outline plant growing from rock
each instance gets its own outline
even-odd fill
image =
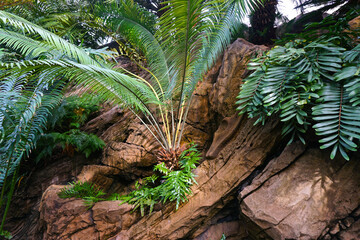
[[[61,198],[81,198],[85,200],[85,205],[89,207],[90,208],[97,202],[104,200],[103,196],[106,194],[100,189],[94,185],[88,182],[83,182],[77,181],[79,182],[74,182],[70,183],[68,187],[63,188],[57,195]]]
[[[109,198],[104,198],[105,193],[99,188],[88,182],[76,182],[70,183],[70,186],[65,187],[57,194],[61,198],[80,198],[84,199],[87,206],[92,207],[95,202],[107,200],[120,200],[124,203],[128,203],[134,205],[134,211],[139,208],[142,216],[144,216],[146,208],[151,213],[155,204],[162,202],[164,203],[168,201],[172,202],[176,202],[176,208],[177,210],[181,202],[188,201],[186,196],[192,193],[190,188],[195,182],[195,174],[191,171],[196,168],[196,165],[201,158],[201,154],[197,150],[195,145],[191,143],[190,147],[182,152],[179,157],[179,169],[173,171],[166,166],[164,162],[159,164],[154,167],[154,170],[162,174],[161,181],[158,175],[153,175],[145,178],[135,183],[136,190],[127,195],[112,194]]]
[[[106,24],[111,24],[116,29],[116,33],[141,51],[146,59],[146,65],[142,66],[150,75],[149,81],[122,68],[114,68],[115,64],[107,60],[112,54],[102,49],[84,49],[69,42],[49,31],[18,16],[5,11],[0,11],[0,43],[2,47],[20,55],[17,59],[5,59],[0,62],[0,77],[1,81],[0,92],[0,134],[1,152],[7,153],[1,155],[1,169],[0,176],[4,182],[12,173],[11,196],[16,182],[16,169],[22,158],[35,147],[37,135],[42,133],[46,125],[47,118],[66,85],[71,82],[92,90],[104,100],[127,107],[136,115],[152,135],[167,152],[175,151],[180,147],[182,136],[194,89],[203,76],[229,42],[232,29],[238,25],[246,12],[254,7],[256,1],[246,0],[217,1],[195,0],[169,0],[164,5],[164,12],[157,21],[157,25],[155,34],[148,29],[144,20],[148,14],[141,7],[130,0],[114,0],[109,2],[108,14],[96,19]],[[3,203],[4,187],[1,194],[0,207]],[[5,208],[4,221],[10,201]],[[4,220],[0,227],[2,232]]]
[[[143,179],[142,183],[136,182],[136,190],[127,195],[121,196],[117,194],[114,195],[109,199],[114,200],[120,200],[124,203],[128,203],[134,205],[134,210],[139,208],[142,216],[144,216],[145,210],[149,208],[149,213],[153,212],[154,205],[160,202],[164,203],[168,201],[176,203],[176,210],[182,202],[188,201],[186,196],[192,193],[190,188],[195,182],[195,174],[191,171],[196,168],[196,165],[201,158],[200,154],[197,150],[195,145],[191,145],[188,149],[184,150],[180,155],[179,160],[179,170],[170,170],[163,162],[155,166],[153,170],[162,174],[161,184],[157,186],[154,186],[159,177],[155,175]]]
[[[129,107],[144,124],[163,148],[169,151],[180,147],[181,139],[193,92],[197,83],[229,42],[231,28],[240,23],[240,19],[248,9],[253,6],[253,1],[240,0],[226,1],[181,1],[173,0],[164,5],[165,12],[158,21],[157,33],[153,34],[144,24],[141,7],[129,1],[113,1],[109,6],[114,14],[104,15],[104,21],[117,26],[117,33],[140,49],[146,58],[147,64],[144,68],[149,72],[151,79],[147,80],[122,68],[114,69],[113,64],[93,58],[90,52],[67,42],[48,31],[21,18],[6,12],[0,12],[0,18],[3,23],[23,32],[23,34],[2,29],[0,40],[3,45],[25,55],[30,55],[27,60],[16,62],[2,63],[1,68],[5,70],[21,71],[25,73],[53,71],[53,75],[62,74],[67,79],[94,90],[103,98]],[[36,40],[26,36],[32,34],[39,36]],[[48,76],[44,81],[49,81],[54,78]],[[144,116],[139,116],[138,111],[142,112]]]
[[[360,46],[356,44],[352,36],[358,36],[355,32],[349,31],[346,27],[350,17],[335,20],[330,17],[319,24],[312,24],[308,27],[308,31],[295,37],[300,38],[288,42],[283,46],[276,46],[261,57],[253,60],[248,68],[254,72],[245,81],[241,88],[238,101],[240,114],[246,114],[251,118],[257,118],[256,123],[264,123],[267,117],[278,113],[283,124],[282,134],[290,136],[290,143],[297,138],[305,144],[304,136],[311,125],[320,137],[320,149],[332,148],[330,158],[333,159],[338,152],[349,161],[348,151],[357,151],[360,137],[360,80],[359,76],[360,68]],[[316,33],[318,27],[326,26],[325,32],[320,37]]]

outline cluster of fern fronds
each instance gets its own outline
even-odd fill
[[[77,182],[73,182],[69,184],[69,186],[62,188],[58,195],[61,198],[81,198],[85,200],[85,205],[89,207],[92,207],[94,203],[95,203],[105,199],[103,197],[105,194],[101,189],[97,187],[93,184],[88,182],[83,182],[79,181]]]
[[[149,213],[153,212],[154,205],[160,202],[164,203],[168,201],[172,202],[176,202],[176,208],[177,210],[181,202],[188,201],[186,196],[192,193],[191,186],[196,182],[194,178],[195,174],[191,171],[196,168],[196,165],[201,158],[199,153],[194,145],[192,145],[187,149],[181,153],[179,163],[180,169],[172,172],[163,162],[154,167],[154,170],[162,174],[161,181],[160,179],[161,184],[157,185],[159,179],[159,175],[153,175],[142,180],[142,183],[136,182],[136,190],[127,195],[120,196],[119,194],[115,194],[109,199],[114,200],[120,200],[124,203],[128,203],[134,205],[134,210],[139,208],[142,216],[144,216],[145,210],[149,208]]]
[[[238,101],[240,113],[245,113],[252,118],[257,118],[257,122],[265,123],[266,118],[274,114],[279,114],[283,123],[282,135],[290,135],[290,143],[295,139],[299,139],[305,144],[304,135],[311,125],[320,137],[321,149],[332,148],[330,159],[333,159],[338,151],[345,159],[349,160],[348,151],[357,151],[360,137],[360,47],[351,37],[358,34],[348,31],[341,23],[347,22],[348,19],[340,19],[331,25],[327,25],[325,33],[315,38],[314,31],[297,36],[299,39],[287,43],[283,46],[276,46],[264,55],[254,60],[248,66],[253,72],[245,81],[241,88]]]
[[[155,204],[162,202],[164,203],[168,201],[172,202],[176,201],[176,208],[177,210],[181,202],[187,201],[187,195],[191,194],[192,192],[190,188],[196,182],[194,178],[195,174],[191,171],[196,168],[196,165],[201,158],[196,146],[192,144],[188,149],[184,150],[180,156],[179,165],[181,169],[174,171],[170,170],[163,162],[155,166],[153,169],[163,176],[155,175],[147,177],[135,183],[136,190],[127,195],[113,194],[109,197],[105,198],[106,193],[91,183],[85,182],[74,182],[61,190],[58,194],[60,198],[81,198],[85,200],[85,205],[92,207],[94,203],[101,201],[108,200],[108,201],[121,200],[121,204],[126,203],[132,204],[134,207],[134,211],[139,208],[142,216],[143,216],[148,208],[150,214],[152,212]]]

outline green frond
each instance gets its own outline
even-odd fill
[[[331,159],[333,159],[338,151],[340,152],[345,159],[350,160],[346,151],[356,151],[357,145],[355,142],[360,139],[360,121],[359,117],[360,111],[360,107],[352,106],[349,101],[349,97],[345,91],[343,86],[339,85],[326,85],[321,94],[321,99],[323,103],[317,106],[313,107],[314,120],[319,122],[313,126],[315,129],[317,134],[323,138],[319,142],[323,144],[321,147],[322,149],[332,147]]]
[[[4,11],[0,11],[0,19],[3,23],[8,24],[26,33],[31,34],[37,34],[47,43],[52,47],[62,52],[72,59],[75,59],[81,63],[86,64],[92,64],[96,65],[97,64],[86,52],[56,35],[28,21],[20,17]]]
[[[0,29],[0,44],[2,44],[6,47],[15,51],[17,51],[21,52],[24,56],[31,57],[37,57],[50,51],[53,50],[51,47],[33,39],[25,36],[21,34]]]

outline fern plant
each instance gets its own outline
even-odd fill
[[[35,161],[38,162],[43,158],[47,156],[51,156],[54,149],[58,145],[62,148],[63,152],[70,156],[74,156],[74,152],[78,152],[84,154],[87,159],[92,153],[101,150],[105,147],[105,142],[95,135],[86,133],[77,129],[72,129],[62,133],[56,132],[52,132],[41,135],[36,148],[41,150],[36,153],[36,157]]]
[[[99,99],[91,97],[87,95],[83,95],[82,97],[74,96],[70,96],[63,99],[60,105],[51,110],[51,115],[48,119],[46,131],[40,135],[38,137],[36,149],[32,156],[35,156],[35,162],[37,163],[46,156],[51,156],[55,147],[60,146],[65,154],[73,156],[74,152],[78,152],[84,154],[88,158],[91,154],[104,148],[105,144],[100,138],[95,135],[84,132],[79,129],[85,122],[91,114],[99,110]]]
[[[161,185],[155,186],[158,179],[158,175],[153,175],[142,180],[142,184],[136,183],[136,190],[127,195],[122,196],[115,194],[109,199],[114,200],[120,200],[124,203],[128,203],[134,205],[134,210],[139,208],[142,216],[144,216],[145,210],[149,209],[150,215],[153,210],[155,204],[160,202],[164,203],[168,201],[176,203],[176,209],[178,209],[181,202],[187,201],[187,195],[191,195],[191,186],[196,182],[194,178],[195,174],[191,171],[196,168],[196,165],[201,158],[200,154],[197,150],[195,145],[192,144],[187,150],[183,151],[180,157],[180,170],[172,171],[162,162],[154,167],[154,171],[157,171],[163,175]]]
[[[86,182],[74,182],[62,189],[57,195],[61,198],[81,198],[85,200],[85,205],[91,208],[95,202],[106,200],[122,200],[121,204],[128,203],[134,206],[133,211],[140,209],[141,215],[143,217],[147,208],[150,214],[153,210],[155,204],[162,202],[164,203],[168,201],[172,202],[176,202],[176,208],[177,210],[181,202],[188,201],[186,196],[191,194],[191,186],[196,182],[194,178],[195,174],[191,171],[196,168],[196,165],[201,158],[194,144],[193,144],[181,154],[180,161],[181,170],[172,171],[162,163],[155,166],[153,171],[157,171],[163,175],[159,185],[159,176],[154,174],[141,180],[141,184],[137,181],[135,184],[135,191],[134,191],[127,195],[112,194],[109,198],[104,197],[105,193],[97,187],[90,183]]]
[[[337,30],[330,33],[309,41],[311,35],[306,33],[300,36],[305,38],[291,41],[282,46],[276,46],[261,57],[249,64],[249,69],[254,71],[245,81],[241,88],[238,101],[240,114],[246,113],[250,117],[256,117],[258,122],[264,122],[267,117],[278,113],[283,124],[282,135],[290,135],[290,144],[294,139],[298,139],[305,143],[304,135],[307,131],[309,126],[312,126],[320,137],[321,149],[332,148],[330,156],[332,160],[338,151],[345,159],[349,160],[348,151],[357,151],[360,136],[359,75],[360,70],[359,65],[359,45],[354,45],[354,41],[350,40],[351,32],[344,33],[344,25],[339,29],[339,25],[329,29]]]
[[[81,198],[85,200],[85,205],[89,207],[90,208],[97,202],[104,200],[104,197],[105,193],[100,189],[93,184],[92,184],[88,182],[83,182],[77,181],[79,182],[73,182],[69,184],[70,185],[66,187],[62,189],[61,189],[58,195],[61,198]]]

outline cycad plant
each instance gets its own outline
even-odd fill
[[[66,84],[72,83],[93,91],[104,100],[127,107],[136,115],[166,152],[176,151],[181,145],[181,138],[184,128],[194,89],[204,74],[229,42],[232,29],[236,28],[247,11],[252,10],[256,1],[250,0],[169,0],[164,3],[164,13],[157,19],[156,32],[149,30],[143,17],[145,13],[142,8],[131,0],[108,1],[109,12],[96,19],[106,28],[110,25],[113,30],[111,37],[115,38],[120,37],[131,43],[145,56],[147,62],[141,67],[149,73],[149,79],[145,79],[120,67],[114,68],[115,64],[107,59],[111,58],[111,53],[101,50],[85,49],[68,42],[50,31],[8,12],[0,11],[0,46],[15,54],[18,58],[5,58],[0,63],[0,122],[1,176],[4,181],[12,174],[13,178],[10,193],[14,190],[16,179],[15,169],[25,153],[30,151],[36,144],[36,136],[43,131],[49,110],[59,99]],[[5,189],[3,186],[0,206],[3,202]]]
[[[182,1],[178,0],[168,1],[165,6],[165,12],[159,20],[155,35],[145,27],[140,14],[133,13],[141,12],[137,4],[127,4],[126,0],[116,2],[111,6],[124,10],[114,18],[112,13],[105,17],[104,22],[110,21],[117,26],[117,33],[140,49],[146,58],[146,63],[144,67],[150,74],[149,81],[122,68],[113,69],[114,64],[93,58],[90,51],[82,49],[65,41],[54,34],[15,15],[5,12],[0,12],[1,21],[22,33],[1,29],[0,43],[27,56],[26,60],[1,64],[3,70],[20,71],[30,75],[36,72],[50,72],[54,75],[61,75],[65,78],[89,89],[94,90],[105,99],[128,106],[136,114],[164,149],[169,150],[178,148],[181,142],[181,138],[192,95],[197,83],[229,41],[231,29],[240,23],[240,19],[246,11],[252,8],[254,1],[244,0],[222,1]],[[144,116],[139,116],[138,109],[142,112]]]

